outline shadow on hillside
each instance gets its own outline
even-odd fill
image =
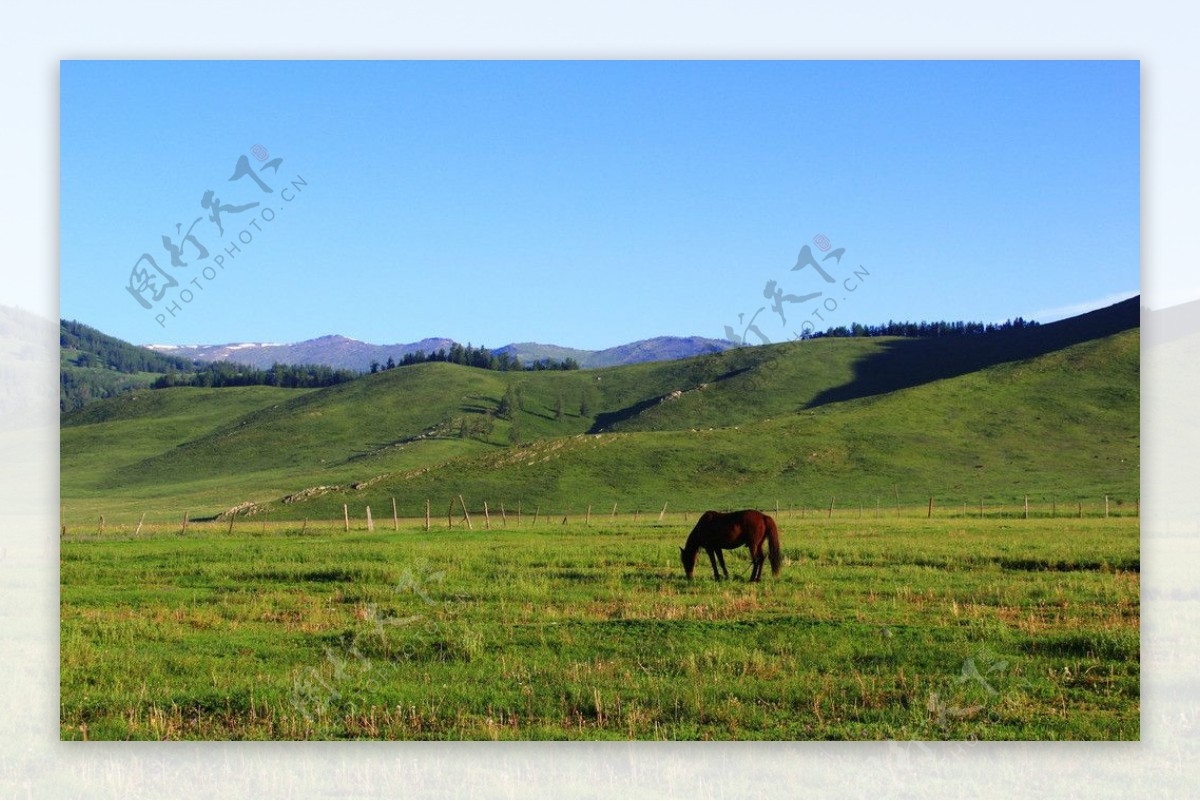
[[[806,408],[882,394],[972,372],[1003,363],[1029,359],[1094,339],[1110,336],[1139,326],[1139,296],[1109,307],[1068,319],[1032,328],[1006,331],[987,335],[891,340],[879,352],[864,359],[855,365],[855,376],[849,383],[823,391],[807,404]],[[964,338],[970,342],[970,347],[964,347]]]
[[[607,432],[614,425],[638,416],[645,411],[661,403],[670,393],[643,400],[618,410],[600,413],[595,416],[594,423],[586,433],[593,434]],[[753,367],[739,367],[708,379],[706,383],[712,384],[725,381],[750,371]],[[694,388],[689,386],[679,386],[678,390],[685,390]]]
[[[594,423],[586,433],[593,434],[605,432],[613,425],[637,416],[646,410],[662,402],[664,396],[657,396],[612,412],[597,413]]]

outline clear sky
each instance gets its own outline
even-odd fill
[[[440,335],[491,347],[525,340],[597,349],[651,336],[744,334],[750,321],[771,341],[786,340],[805,327],[893,320],[1055,318],[1139,292],[1139,65],[1137,61],[972,62],[736,61],[562,62],[170,62],[66,61],[61,64],[61,314],[135,343],[289,342],[335,333],[386,345]]]

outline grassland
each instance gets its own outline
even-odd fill
[[[822,340],[743,349],[688,360],[581,371],[508,374],[444,364],[422,364],[319,390],[182,388],[132,393],[64,416],[62,432],[62,489],[65,523],[91,526],[101,514],[170,519],[213,516],[248,501],[273,520],[334,520],[345,504],[356,510],[389,508],[394,497],[404,514],[416,514],[428,498],[439,508],[461,493],[477,513],[484,501],[583,513],[586,507],[655,510],[667,502],[678,508],[827,504],[831,498],[868,506],[900,496],[904,503],[1011,503],[1029,494],[1035,502],[1098,503],[1107,495],[1127,509],[1137,504],[1139,487],[1139,336],[1136,328],[1032,354],[1029,330],[987,341]],[[511,420],[494,416],[509,385],[520,385],[524,402]],[[488,418],[491,432],[460,437],[457,422]],[[280,499],[312,487],[329,487],[288,505]],[[1064,338],[1061,330],[1047,325],[1051,345]],[[521,446],[510,444],[512,427],[519,427]]]
[[[827,505],[838,498],[848,506],[922,502],[934,496],[939,504],[1011,503],[1029,494],[1040,504],[1095,504],[1110,494],[1113,504],[1132,509],[1138,501],[1139,447],[1136,380],[1137,332],[1039,357],[887,394],[817,407],[725,426],[685,428],[684,420],[703,421],[705,413],[719,416],[721,399],[755,397],[754,387],[729,388],[707,406],[699,389],[638,416],[638,423],[653,430],[573,435],[412,471],[381,471],[371,483],[337,488],[299,503],[275,505],[265,513],[280,518],[335,519],[345,503],[361,515],[365,506],[390,509],[391,497],[412,513],[431,497],[442,507],[453,492],[465,495],[477,511],[481,502],[533,505],[579,515],[590,505],[605,512],[616,502],[622,511],[657,511],[665,502],[679,508]],[[1102,384],[1087,380],[1123,369],[1132,360],[1135,369],[1120,381]],[[769,399],[787,395],[771,387],[769,369],[759,378]],[[661,408],[675,403],[695,405],[681,413]],[[671,426],[655,422],[669,415],[679,415]]]
[[[1139,731],[1139,565],[1137,520],[828,519],[787,515],[782,522],[786,563],[781,576],[751,586],[744,551],[729,562],[733,581],[683,580],[677,554],[688,528],[682,523],[572,523],[425,531],[413,525],[373,533],[279,524],[193,525],[185,536],[157,527],[68,537],[62,542],[61,734],[64,739],[882,739],[1137,739]]]
[[[315,391],[272,388],[138,390],[62,416],[61,733],[65,739],[607,739],[1137,739],[1139,728],[1139,337],[1136,301],[1040,328],[945,340],[829,339],[733,350],[688,360],[579,371],[508,374],[445,364],[416,364]],[[705,508],[780,508],[787,564],[781,577],[747,585],[744,556],[734,582],[683,581],[677,550],[697,513]],[[447,504],[462,498],[476,521],[447,528]],[[392,503],[403,517],[422,515],[431,501],[435,530],[411,520],[392,530]],[[523,397],[512,417],[497,414],[510,387]],[[374,507],[375,531],[363,530],[366,507]]]

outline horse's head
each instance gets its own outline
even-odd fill
[[[689,554],[685,548],[680,548],[680,554],[681,562],[684,568],[687,579],[690,580],[693,578],[693,573],[697,554],[696,550]]]

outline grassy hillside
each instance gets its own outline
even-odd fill
[[[179,484],[194,481],[195,475],[187,471],[177,477],[165,472],[148,488],[125,482],[125,471],[145,461],[163,457],[190,441],[228,426],[261,408],[269,408],[310,391],[260,387],[230,388],[219,390],[180,387],[163,390],[140,390],[102,401],[63,416],[60,433],[61,447],[60,459],[61,495],[69,513],[80,505],[99,514],[107,510],[145,511],[147,500],[174,511],[176,501],[186,501],[195,494],[196,487],[181,492]],[[221,504],[226,493],[219,480],[216,490],[208,494],[211,503]]]
[[[326,518],[340,515],[341,504],[389,509],[392,496],[412,514],[430,497],[441,502],[459,492],[474,503],[542,505],[542,509],[582,514],[588,504],[605,513],[617,502],[622,511],[658,511],[663,503],[692,510],[716,506],[825,506],[838,497],[844,505],[891,506],[898,492],[907,505],[937,495],[942,503],[1010,502],[1023,495],[1064,504],[1113,496],[1114,503],[1131,504],[1137,499],[1139,468],[1137,332],[1130,332],[1028,361],[1010,364],[877,397],[844,402],[730,427],[582,435],[543,441],[528,447],[457,461],[416,474],[388,475],[368,487],[335,491],[275,509],[277,516]],[[764,378],[764,392],[774,394]]]
[[[68,411],[80,408],[98,399],[112,397],[128,391],[147,387],[161,375],[177,371],[190,371],[195,365],[191,360],[162,355],[130,344],[75,321],[60,320],[60,411]]]
[[[931,340],[824,339],[734,350],[685,360],[570,372],[504,373],[435,362],[391,370],[325,389],[159,390],[103,401],[62,419],[62,498],[80,515],[162,509],[164,514],[214,514],[246,500],[271,505],[271,516],[296,518],[340,515],[341,503],[389,508],[392,496],[412,515],[429,497],[442,504],[460,492],[473,504],[521,501],[555,509],[648,509],[772,504],[887,503],[900,493],[908,503],[934,494],[960,503],[1024,495],[1061,500],[1109,494],[1131,504],[1138,492],[1138,333],[1136,301],[1033,330]],[[520,388],[521,408],[514,417],[523,447],[510,446],[513,421],[493,417],[508,387]],[[330,487],[299,503],[279,504],[282,496],[315,486]],[[463,423],[481,424],[462,437]]]

